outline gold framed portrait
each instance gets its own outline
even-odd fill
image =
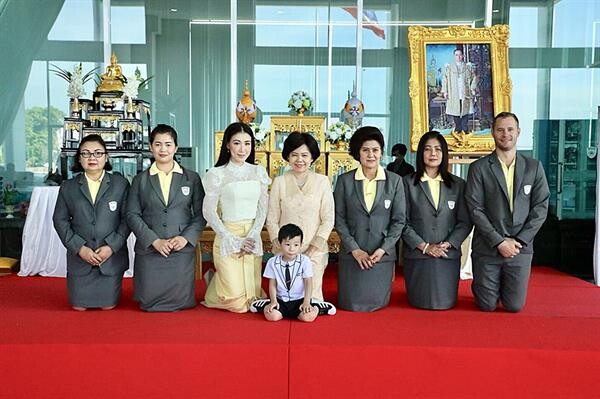
[[[421,26],[410,26],[408,32],[410,67],[409,92],[412,113],[410,137],[410,149],[416,151],[421,136],[427,131],[436,130],[443,134],[447,141],[450,151],[459,152],[489,152],[495,148],[492,133],[493,117],[499,112],[510,111],[512,84],[508,72],[508,43],[509,29],[508,25],[497,25],[487,28],[473,28],[465,26],[452,26],[445,28],[432,28]]]
[[[292,169],[291,168],[286,160],[283,159],[281,152],[271,152],[269,155],[269,167],[268,171],[269,175],[272,179]],[[310,169],[314,172],[321,174],[325,174],[326,169],[325,154],[322,153],[316,161],[312,164]]]
[[[283,144],[288,135],[294,131],[311,134],[316,140],[321,151],[325,151],[325,117],[321,116],[272,116],[270,130],[270,151],[274,152],[283,150]]]

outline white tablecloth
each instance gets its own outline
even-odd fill
[[[60,187],[54,186],[51,187],[35,187],[33,190],[27,216],[24,227],[22,240],[23,248],[21,259],[19,276],[39,275],[43,276],[66,277],[66,249],[61,242],[53,226],[52,218]],[[125,272],[125,277],[131,277],[133,273],[135,235],[131,234],[127,243],[129,250],[129,269]]]

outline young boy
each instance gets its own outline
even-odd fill
[[[269,279],[269,299],[260,299],[252,303],[250,309],[253,312],[263,311],[265,318],[270,321],[278,321],[284,318],[296,318],[305,322],[313,322],[319,314],[336,314],[335,306],[326,302],[321,302],[316,306],[310,302],[312,294],[312,265],[308,257],[300,253],[303,236],[303,232],[297,225],[288,224],[281,227],[278,233],[278,240],[281,246],[281,253],[271,258],[267,263],[263,276]]]

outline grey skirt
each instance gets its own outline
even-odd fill
[[[136,254],[134,266],[134,299],[138,302],[141,309],[149,312],[158,311],[174,311],[196,306],[195,291],[195,251],[189,252],[173,252],[166,258],[156,252],[145,255]]]
[[[405,284],[409,303],[413,306],[418,308],[439,310],[452,308],[456,305],[460,275],[460,258],[456,259],[443,259],[439,258],[421,259],[408,259],[404,258],[404,270]]]
[[[363,312],[371,312],[382,308],[388,305],[390,299],[393,275],[395,265],[395,261],[381,262],[377,263],[372,269],[366,270],[362,270],[354,258],[339,260],[338,273],[338,306],[343,309],[347,310]]]
[[[67,285],[69,300],[71,306],[89,308],[103,308],[117,305],[120,299],[122,283],[123,273],[116,275],[103,275],[99,267],[92,267],[90,273],[84,276],[67,273]]]

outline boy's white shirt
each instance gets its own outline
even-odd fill
[[[312,264],[310,260],[306,255],[300,254],[295,257],[291,262],[286,262],[281,254],[279,254],[269,259],[266,265],[263,275],[266,278],[275,279],[277,288],[277,298],[286,302],[303,299],[305,293],[304,278],[313,276]],[[290,273],[292,281],[290,289],[288,290],[285,283],[285,265],[289,263],[290,267]]]

